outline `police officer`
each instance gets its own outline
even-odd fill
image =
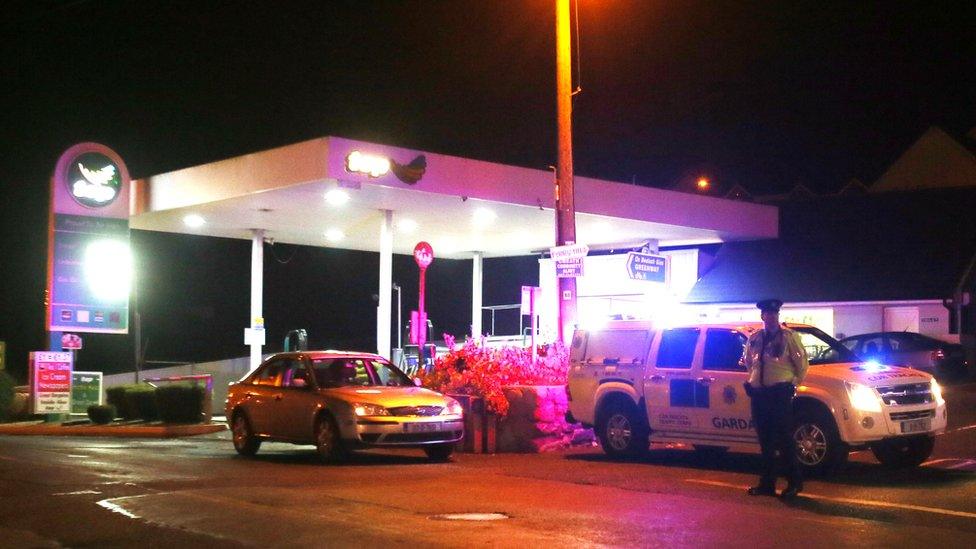
[[[779,324],[779,311],[783,302],[777,299],[766,299],[757,303],[765,327],[749,336],[744,352],[744,361],[749,373],[746,391],[751,398],[751,409],[762,452],[762,470],[758,485],[748,489],[750,495],[775,495],[777,461],[786,467],[788,484],[780,497],[793,498],[802,490],[802,476],[792,435],[793,417],[792,401],[796,388],[802,381],[809,366],[807,355],[797,333]]]

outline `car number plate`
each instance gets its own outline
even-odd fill
[[[421,423],[409,423],[405,424],[406,430],[408,432],[414,433],[423,432],[433,432],[441,430],[441,422],[425,422]]]
[[[928,418],[910,420],[901,422],[901,433],[908,433],[925,432],[931,429],[931,420]]]

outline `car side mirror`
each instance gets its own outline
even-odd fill
[[[418,387],[422,386],[422,381],[420,378],[416,377],[412,378],[414,385]]]

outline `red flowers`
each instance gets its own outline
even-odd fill
[[[421,377],[425,386],[443,393],[468,394],[484,398],[488,411],[503,416],[507,414],[509,405],[502,390],[505,386],[526,385],[566,385],[568,368],[568,350],[558,342],[541,348],[535,361],[532,360],[531,348],[510,347],[488,348],[483,338],[479,340],[467,338],[463,346],[456,347],[454,337],[444,333],[446,345],[452,349],[448,354],[436,358],[431,372]]]

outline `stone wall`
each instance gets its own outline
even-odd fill
[[[565,420],[568,404],[565,386],[513,386],[503,389],[510,406],[509,414],[497,422],[497,452],[518,453],[535,453],[562,449],[574,445],[588,445],[593,443],[594,435],[591,429],[584,428],[579,424],[570,424]]]

